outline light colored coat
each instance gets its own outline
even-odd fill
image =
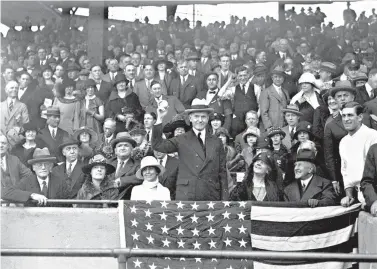
[[[153,188],[153,189],[148,188],[143,184],[136,186],[133,187],[130,200],[150,200],[165,201],[169,201],[170,199],[170,193],[169,189],[163,186],[159,183],[157,183],[157,188]]]
[[[5,134],[6,133],[11,129],[14,127],[22,127],[25,123],[29,122],[29,117],[28,110],[25,104],[17,100],[14,101],[13,108],[11,112],[9,110],[7,98],[6,100],[0,103],[0,110],[1,114],[0,116],[0,120],[1,132],[2,130]]]

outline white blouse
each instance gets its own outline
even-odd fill
[[[170,193],[169,189],[163,186],[159,183],[156,184],[158,185],[154,188],[150,188],[143,184],[133,187],[130,200],[149,200],[166,201],[170,201]]]

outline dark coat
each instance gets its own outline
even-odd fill
[[[179,158],[179,169],[177,181],[176,196],[176,200],[197,201],[206,201],[210,200],[215,201],[224,200],[228,200],[228,185],[226,167],[226,157],[223,145],[220,139],[210,134],[207,129],[205,140],[205,153],[201,146],[198,139],[192,130],[179,136],[168,139],[162,139],[162,124],[153,125],[152,136],[152,148],[157,151],[167,153],[178,152]]]
[[[324,136],[324,131],[326,122],[330,115],[330,112],[328,108],[324,103],[323,105],[321,105],[314,110],[313,123],[313,133],[317,138],[322,140]]]
[[[38,141],[38,143],[36,143],[36,147],[28,149],[24,149],[23,145],[25,142],[25,140],[22,140],[22,141],[14,146],[11,151],[11,154],[18,157],[21,162],[27,167],[31,167],[30,166],[27,162],[28,160],[32,159],[32,158],[35,148],[43,148],[47,146],[41,141]]]
[[[52,173],[59,175],[62,179],[63,177],[68,187],[69,193],[69,198],[72,199],[76,198],[77,194],[79,190],[82,186],[84,182],[85,178],[84,177],[84,173],[82,172],[82,168],[85,164],[77,160],[77,162],[72,172],[70,178],[66,173],[66,161],[61,164],[53,168]]]
[[[307,102],[299,103],[298,100],[295,104],[299,107],[299,111],[303,114],[300,118],[300,121],[307,121],[313,124],[314,118],[314,113],[315,109]],[[321,106],[325,105],[322,99],[318,93],[316,91],[315,93],[316,97],[319,104]]]
[[[367,102],[371,100],[371,99],[366,89],[365,85],[362,86],[355,89],[357,89],[357,94],[355,100],[357,102],[361,104],[362,105]]]
[[[61,153],[58,148],[59,145],[63,143],[63,139],[69,137],[68,133],[60,128],[57,128],[55,139],[52,138],[51,135],[50,131],[47,125],[45,128],[41,130],[39,134],[36,137],[36,143],[39,144],[45,144],[49,150],[51,155],[57,157],[58,161],[59,162],[64,161],[64,159]]]
[[[179,160],[176,158],[169,156],[167,156],[167,160],[165,166],[165,172],[161,175],[159,175],[159,181],[163,186],[168,188],[170,192],[170,194],[171,200],[175,200],[176,187],[177,183],[178,170],[179,164]]]
[[[366,157],[363,175],[360,185],[362,191],[365,199],[366,204],[368,208],[376,201],[377,201],[377,168],[377,144],[373,144],[369,149],[368,153]]]
[[[112,83],[101,80],[99,92],[96,87],[95,90],[95,95],[101,99],[103,103],[106,103],[108,100],[112,91],[115,90],[112,84]]]
[[[113,91],[110,96],[108,101],[105,107],[106,116],[112,118],[116,120],[116,133],[126,131],[125,125],[126,123],[118,120],[117,115],[122,114],[122,108],[126,107],[131,109],[133,112],[137,121],[142,121],[143,111],[139,101],[138,97],[135,93],[131,92],[132,93],[127,94],[125,98],[120,98],[117,92]]]
[[[333,188],[331,181],[321,177],[314,175],[309,184],[304,192],[302,192],[301,184],[297,179],[284,188],[284,200],[291,202],[306,202],[310,199],[315,199],[319,200],[318,206],[332,206],[336,205],[336,195]]]
[[[105,135],[106,134],[102,133],[98,135],[98,139],[96,143],[95,150],[96,152],[100,152],[104,154],[104,155],[108,160],[112,159],[115,155],[114,156],[114,151],[111,145],[111,141],[115,139],[116,136],[115,133],[114,133],[110,142],[108,143],[106,139],[105,141]]]
[[[187,79],[183,85],[181,85],[181,79],[179,75],[178,77],[173,79],[168,90],[168,95],[173,95],[177,97],[185,107],[186,108],[190,108],[193,100],[201,89],[199,88],[198,81],[193,76],[189,75]]]
[[[20,183],[23,178],[27,178],[32,175],[32,174],[31,170],[24,165],[19,159],[18,157],[8,154],[5,155],[6,161],[7,171],[3,171],[3,169],[0,169],[1,173],[1,178],[2,186],[7,186],[11,185],[14,186]]]
[[[34,83],[30,83],[29,85],[22,96],[20,97],[22,98],[18,100],[23,103],[27,106],[29,112],[31,109],[32,109],[33,103],[33,99],[34,95],[36,92],[36,86]],[[29,113],[29,117],[30,117],[30,113]]]
[[[52,91],[46,86],[42,87],[37,87],[35,91],[33,92],[33,96],[31,100],[29,102],[30,106],[28,106],[28,109],[30,121],[35,121],[40,129],[44,128],[46,123],[46,119],[42,118],[41,117],[41,111],[40,107],[44,104],[45,99],[49,99],[53,102],[55,98],[55,97]]]

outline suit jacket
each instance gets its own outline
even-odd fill
[[[157,70],[155,74],[154,80],[157,81],[161,83],[162,90],[162,94],[164,95],[168,95],[168,90],[170,87],[171,82],[173,79],[173,75],[170,73],[166,72],[163,79],[161,79],[159,74]]]
[[[101,80],[99,92],[96,87],[95,90],[95,95],[100,98],[103,102],[105,105],[108,100],[110,95],[114,88],[112,84],[103,80]]]
[[[363,175],[360,185],[362,191],[365,199],[366,204],[368,208],[377,200],[377,174],[376,170],[377,164],[377,144],[374,144],[369,148],[368,153],[366,157]]]
[[[295,180],[285,187],[284,192],[284,197],[285,201],[296,202],[306,202],[310,199],[315,199],[319,200],[318,206],[332,206],[336,205],[336,195],[333,188],[331,181],[321,177],[314,175],[311,180],[309,184],[303,193],[302,189],[300,180]]]
[[[163,174],[159,175],[159,181],[163,186],[168,188],[170,192],[170,194],[171,200],[175,200],[175,196],[177,180],[178,173],[179,161],[178,159],[170,156],[167,156],[167,160],[165,166],[165,171]]]
[[[112,138],[109,143],[105,140],[105,136],[104,133],[102,133],[98,135],[98,139],[96,143],[95,150],[95,151],[99,151],[103,153],[108,160],[113,159],[114,155],[114,151],[112,145],[111,147],[111,142],[115,139],[116,135],[115,132],[112,137]]]
[[[191,104],[193,100],[196,96],[199,91],[200,91],[197,80],[193,76],[189,75],[187,79],[183,85],[181,85],[181,80],[180,76],[177,77],[172,80],[170,88],[168,91],[168,95],[173,95],[177,97],[185,107],[186,109],[191,107]]]
[[[1,129],[5,134],[11,129],[14,127],[22,127],[25,123],[29,122],[29,116],[27,106],[23,103],[17,100],[14,101],[13,108],[11,112],[9,110],[7,99],[6,100],[0,103],[0,113],[1,111],[0,119],[0,123]]]
[[[208,58],[204,64],[202,64],[201,59],[198,63],[197,69],[204,73],[205,74],[209,73],[211,70],[211,63],[213,62],[212,59]]]
[[[226,166],[226,157],[223,145],[220,139],[214,136],[207,130],[205,140],[205,153],[201,146],[197,137],[192,130],[181,135],[170,139],[162,139],[162,124],[153,125],[152,138],[152,148],[157,151],[165,153],[171,153],[178,152],[179,158],[179,168],[177,180],[176,195],[175,199],[179,200],[194,201],[204,201],[211,200],[213,201],[228,200],[228,186]]]
[[[366,89],[365,85],[362,86],[357,88],[357,94],[355,100],[356,101],[362,105],[367,102],[371,100],[371,99]]]
[[[296,140],[291,141],[293,140],[292,139],[291,135],[289,131],[289,126],[287,125],[281,128],[285,133],[286,134],[282,141],[282,144],[289,150],[291,149],[292,145],[294,145],[296,142]]]
[[[19,100],[19,101],[23,103],[27,106],[28,110],[30,110],[30,108],[32,105],[32,101],[34,96],[36,92],[36,85],[33,85],[33,83],[30,83],[28,87],[26,89],[24,93]]]
[[[111,176],[112,179],[120,178],[119,199],[128,200],[130,199],[131,193],[133,186],[139,185],[144,181],[137,178],[136,177],[136,173],[137,171],[140,167],[140,161],[135,160],[131,158],[123,165],[123,166],[116,176],[116,173],[114,173]],[[117,169],[118,165],[118,161],[115,157],[111,162],[112,165]]]
[[[58,161],[59,162],[64,161],[64,159],[61,153],[58,148],[59,145],[63,143],[63,139],[69,137],[68,133],[60,128],[57,128],[55,139],[52,138],[51,135],[50,131],[47,125],[45,128],[40,131],[36,138],[36,142],[45,144],[49,150],[51,155],[57,157]]]
[[[144,79],[144,73],[143,69],[144,70],[142,65],[141,64],[139,69],[137,67],[135,70],[135,80],[136,82]],[[139,72],[137,71],[139,70]]]
[[[288,93],[285,89],[281,88],[283,95],[281,97],[272,84],[271,86],[262,91],[260,95],[260,112],[263,124],[266,130],[267,129],[272,126],[277,127],[282,127],[284,124],[284,114],[282,110],[286,107],[289,102],[289,97]]]
[[[163,120],[163,125],[164,125],[172,120],[174,116],[175,116],[184,112],[185,108],[183,104],[174,96],[162,96],[162,99],[167,101],[168,103],[168,108],[167,113]],[[158,104],[157,103],[155,99],[156,98],[152,98],[149,103],[147,107],[145,109],[146,112],[152,112],[157,113]]]
[[[79,190],[82,186],[85,180],[84,173],[82,172],[82,168],[85,164],[78,160],[72,172],[70,177],[69,178],[66,172],[66,161],[61,164],[57,166],[52,169],[52,174],[57,175],[59,177],[64,179],[67,185],[69,193],[69,199],[75,199]]]
[[[3,171],[3,169],[0,169],[1,173],[1,178],[2,186],[15,186],[20,183],[23,178],[26,178],[32,175],[32,174],[31,170],[24,165],[19,159],[18,157],[8,154],[5,155],[6,161],[7,171]]]
[[[233,72],[229,70],[228,69],[228,73],[227,76],[225,76],[220,72],[219,76],[218,87],[220,90],[224,84],[228,81],[229,76],[232,76],[233,74]]]
[[[230,61],[230,70],[233,72],[235,72],[235,69],[238,67],[243,66],[241,65],[245,64],[245,60],[239,56],[238,55],[237,59],[233,60]]]
[[[150,90],[147,86],[145,79],[138,81],[135,83],[135,87],[133,88],[133,92],[138,96],[140,104],[144,110],[147,107],[152,97],[150,91]]]
[[[121,74],[121,71],[118,71],[113,74],[115,74],[114,77],[113,81],[111,78],[109,73],[107,73],[102,76],[102,80],[103,80],[109,83],[113,83],[114,79],[115,80],[115,76],[118,74]]]

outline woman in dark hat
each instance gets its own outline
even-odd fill
[[[168,72],[168,68],[169,69],[173,68],[173,63],[169,61],[168,61],[164,58],[158,58],[154,63],[154,64],[155,73],[154,80],[159,81],[162,88],[162,92],[163,92],[167,93],[173,78],[172,74]]]
[[[43,148],[47,146],[42,142],[38,140],[37,142],[35,139],[38,132],[38,127],[36,122],[29,122],[23,125],[23,131],[22,135],[25,137],[11,149],[11,154],[18,157],[22,163],[28,166],[28,165],[27,161],[32,158],[35,148]]]
[[[75,131],[72,137],[76,140],[80,142],[79,151],[79,157],[83,163],[88,163],[90,158],[93,156],[95,147],[96,147],[96,143],[98,139],[98,135],[95,131],[90,128],[84,126]]]
[[[60,122],[59,127],[67,132],[72,136],[73,132],[79,128],[80,103],[80,101],[72,94],[75,89],[76,85],[74,81],[69,79],[65,79],[62,84],[58,84],[58,97],[53,101],[53,106],[58,107],[60,111]]]
[[[218,129],[223,126],[225,119],[224,115],[223,115],[219,113],[215,112],[211,114],[210,113],[209,120],[209,124],[212,130],[212,133],[215,134]]]
[[[86,93],[84,98],[80,101],[80,105],[79,126],[85,126],[94,130],[97,134],[102,133],[102,128],[101,123],[104,119],[104,104],[100,98],[95,95],[96,88],[96,84],[94,80],[90,79],[85,81],[85,88]]]
[[[278,166],[278,168],[284,171],[286,166],[288,154],[288,150],[284,145],[282,142],[286,134],[281,128],[277,127],[271,127],[271,128],[267,130],[267,138],[268,136],[270,142],[270,146],[272,150],[272,155],[274,159]]]
[[[55,84],[55,78],[53,77],[53,73],[52,69],[49,65],[42,67],[42,78],[41,76],[38,80],[39,86],[42,90],[42,88],[46,88],[50,90],[52,92],[53,89]]]
[[[187,124],[184,116],[180,114],[178,114],[173,118],[171,122],[166,124],[163,129],[163,133],[168,134],[169,134],[169,138],[177,136],[185,133],[191,129],[192,128],[188,125]]]
[[[84,183],[81,188],[78,192],[76,199],[79,200],[114,200],[118,199],[119,192],[117,186],[115,182],[110,175],[110,174],[114,173],[116,169],[113,165],[107,163],[106,159],[102,154],[98,154],[89,160],[89,164],[85,165],[82,169],[84,173],[86,178]],[[93,205],[82,205],[78,204],[74,207],[108,207],[105,205],[101,206]]]
[[[238,183],[234,190],[230,194],[230,200],[233,201],[266,201],[273,202],[282,201],[282,194],[279,189],[276,183],[277,174],[275,164],[272,155],[266,152],[262,152],[255,156],[247,173],[244,180],[242,182]]]

